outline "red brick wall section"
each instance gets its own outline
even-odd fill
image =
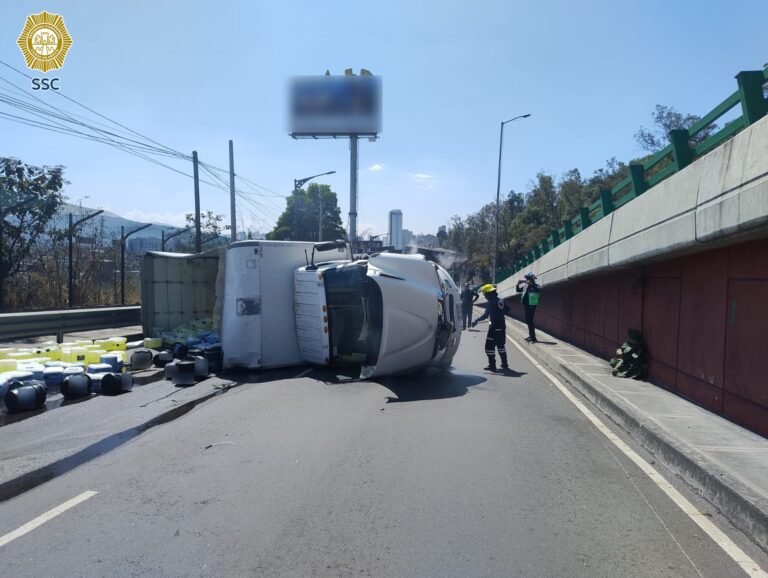
[[[650,353],[649,380],[764,436],[768,436],[768,238],[664,261],[643,267],[631,268],[543,289],[542,300],[536,314],[537,327],[606,359],[612,357],[618,345],[625,340],[628,328],[638,328],[645,337]],[[521,320],[525,317],[519,299],[509,299],[513,316]]]

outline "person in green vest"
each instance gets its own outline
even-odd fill
[[[535,311],[540,302],[541,288],[536,282],[536,277],[532,272],[528,272],[523,279],[517,282],[516,290],[520,295],[520,299],[525,311],[525,320],[528,327],[529,335],[525,340],[532,343],[537,343],[535,331],[534,320]]]

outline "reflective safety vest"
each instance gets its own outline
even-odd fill
[[[521,303],[526,304],[526,294],[528,298],[527,304],[534,307],[539,305],[540,297],[540,288],[536,285],[531,286],[526,284],[525,290],[521,294],[521,298],[520,296]]]

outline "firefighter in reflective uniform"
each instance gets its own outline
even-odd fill
[[[490,324],[485,345],[485,352],[488,358],[488,366],[484,368],[485,370],[496,371],[495,349],[498,349],[502,369],[508,369],[508,364],[505,346],[506,332],[505,314],[510,310],[508,305],[498,297],[497,291],[495,285],[487,284],[481,287],[480,292],[486,297],[485,312],[471,324],[473,327],[483,320],[490,318]]]
[[[533,343],[537,343],[534,323],[533,321],[535,312],[540,300],[541,288],[536,282],[536,276],[530,271],[517,284],[516,291],[520,294],[520,298],[525,310],[525,320],[528,327],[529,335],[525,340]]]

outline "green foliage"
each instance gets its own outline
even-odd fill
[[[228,239],[222,236],[224,217],[222,214],[215,214],[212,210],[201,212],[200,218],[201,220],[201,243],[203,252],[216,246],[226,244]],[[186,226],[191,230],[179,236],[180,240],[175,245],[175,250],[179,252],[195,252],[195,217],[194,213],[185,213]]]
[[[32,250],[45,230],[48,223],[64,200],[62,189],[67,182],[63,177],[64,168],[60,166],[50,167],[46,166],[40,167],[29,165],[15,158],[0,158],[0,216],[3,220],[0,247],[2,254],[2,268],[0,274],[7,279],[35,265],[30,259]],[[16,208],[11,207],[28,200],[32,202]]]
[[[653,116],[653,126],[650,130],[642,126],[635,135],[635,139],[642,149],[650,153],[655,153],[667,146],[670,131],[676,129],[687,129],[702,118],[696,115],[679,113],[675,108],[657,104]],[[696,135],[691,141],[694,146],[716,132],[718,126],[713,123]]]
[[[639,331],[632,329],[628,329],[628,339],[616,351],[617,356],[609,361],[612,368],[612,375],[622,377],[637,379],[642,379],[647,375],[648,367],[648,358],[646,346]]]
[[[599,199],[601,190],[610,190],[629,176],[629,164],[610,158],[587,179],[576,167],[558,177],[546,171],[539,171],[525,193],[510,192],[499,208],[498,269],[504,270],[510,267],[562,226],[563,220],[572,220],[578,215],[581,207],[587,207]],[[467,260],[464,266],[468,273],[474,273],[477,281],[490,279],[490,269],[492,261],[496,213],[495,204],[488,204],[464,218],[453,216],[441,246],[460,252]],[[696,116],[679,114],[674,108],[658,105],[653,116],[654,129],[641,127],[635,137],[645,151],[658,151],[668,144],[667,134],[672,129],[689,127],[700,119]],[[713,123],[691,140],[693,144],[705,139],[718,128]],[[667,159],[645,175],[647,179],[664,168],[672,159]],[[645,158],[633,161],[642,162]]]
[[[281,214],[274,229],[265,236],[270,240],[318,241],[321,204],[322,208],[323,225],[322,240],[346,239],[346,232],[342,225],[341,216],[336,193],[332,191],[329,185],[313,183],[305,189],[297,189],[288,197],[286,210]]]

